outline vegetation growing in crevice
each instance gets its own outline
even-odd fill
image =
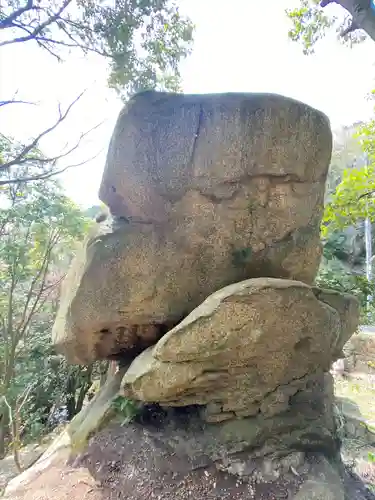
[[[112,407],[117,415],[121,416],[122,420],[121,425],[125,425],[131,423],[141,411],[140,405],[136,402],[124,396],[119,395],[114,399],[112,403]]]

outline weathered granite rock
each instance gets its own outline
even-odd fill
[[[123,389],[126,394],[136,399],[147,402],[157,402],[168,406],[207,405],[205,416],[210,422],[259,414],[264,417],[270,417],[289,410],[294,396],[300,397],[311,383],[321,382],[321,375],[329,370],[333,359],[337,359],[344,345],[357,326],[358,312],[358,301],[352,296],[318,290],[301,282],[269,278],[259,278],[245,281],[228,286],[214,293],[156,344],[143,352],[133,361],[123,380]]]
[[[323,114],[304,104],[278,95],[262,94],[233,94],[198,96],[148,92],[133,97],[120,115],[110,146],[100,194],[115,216],[97,225],[74,261],[63,286],[60,306],[53,332],[54,343],[70,362],[83,364],[122,353],[132,359],[147,346],[155,343],[170,327],[175,325],[209,295],[222,287],[248,278],[264,276],[295,279],[311,283],[318,268],[321,250],[319,231],[323,204],[324,186],[331,154],[331,133],[328,120]]]

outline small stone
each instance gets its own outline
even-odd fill
[[[239,476],[243,476],[245,469],[245,464],[242,462],[237,461],[233,461],[227,468],[227,471],[232,474],[235,475]]]
[[[299,467],[300,467],[304,464],[305,460],[305,453],[303,452],[295,451],[285,456],[279,460],[280,467],[284,470],[286,471],[293,468],[293,469],[297,471]]]
[[[235,417],[235,414],[231,412],[224,412],[214,415],[205,415],[204,420],[208,423],[218,423],[223,422],[227,420],[229,420]]]

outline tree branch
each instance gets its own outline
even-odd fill
[[[25,104],[36,105],[36,103],[30,102],[29,101],[17,100],[11,99],[13,100],[10,100],[0,101],[0,107],[11,104]]]
[[[96,158],[99,152],[91,157],[80,162],[70,164],[60,169],[56,168],[58,161],[66,158],[78,149],[85,138],[103,124],[103,121],[94,126],[81,134],[73,145],[67,149],[67,144],[61,153],[52,157],[46,157],[38,153],[37,149],[40,140],[48,134],[52,132],[66,119],[72,108],[83,95],[87,91],[83,91],[69,106],[64,113],[59,106],[59,116],[55,123],[42,132],[28,144],[21,147],[21,151],[13,158],[0,164],[0,174],[7,172],[8,177],[0,179],[0,186],[7,185],[14,185],[31,181],[44,180],[64,172],[71,168],[77,167],[83,165]],[[36,172],[31,175],[24,174],[20,176],[10,170],[12,166],[29,166],[41,169],[40,173]],[[4,140],[10,141],[6,136],[3,136]],[[51,168],[46,169],[47,165]]]
[[[360,29],[359,28],[356,23],[355,23],[352,18],[351,22],[347,28],[341,31],[340,36],[344,37],[346,36],[350,33],[358,29]]]
[[[361,194],[358,198],[358,200],[362,199],[366,197],[371,196],[374,194],[375,194],[375,190],[371,190],[371,191]]]
[[[13,12],[8,16],[1,20],[0,21],[0,29],[3,29],[12,27],[14,23],[17,19],[18,18],[28,11],[29,11],[34,8],[33,4],[33,0],[28,0],[25,6],[18,9]]]
[[[32,31],[28,35],[21,37],[6,40],[0,43],[0,46],[4,46],[10,44],[24,42],[32,40],[36,40],[41,33],[48,27],[55,22],[61,18],[61,15],[66,9],[73,0],[64,0],[63,4],[60,7],[57,12],[49,16],[45,21],[41,23]],[[20,14],[14,13],[8,17],[13,19],[11,23],[6,26],[2,27],[0,22],[0,29],[13,27],[14,21],[18,18],[25,12],[33,8],[32,4],[30,8],[19,9]]]
[[[13,456],[16,467],[20,474],[23,470],[20,459],[20,452],[19,454],[20,445],[18,437],[18,433],[17,424],[13,416],[13,412],[10,404],[7,400],[6,396],[3,396],[3,401],[8,411],[9,420],[12,437]]]
[[[349,27],[340,34],[343,36],[358,29],[363,29],[375,42],[375,11],[371,4],[371,0],[322,0],[319,5],[323,8],[332,3],[336,3],[343,7],[352,17],[352,21]]]
[[[47,171],[40,174],[36,174],[31,176],[12,178],[4,180],[0,180],[0,186],[5,185],[13,185],[25,183],[34,181],[38,181],[45,180],[50,178],[61,174],[72,168],[75,168],[86,164],[95,159],[99,154],[99,153],[89,158],[77,163],[69,165],[63,168],[57,170],[53,169]],[[2,234],[0,230],[0,235]]]
[[[59,60],[62,58],[53,49],[54,45],[68,48],[79,48],[85,52],[89,51],[105,57],[114,57],[111,54],[99,48],[94,44],[86,43],[74,37],[73,33],[69,32],[69,27],[86,33],[86,37],[88,42],[93,39],[94,31],[88,24],[82,24],[73,20],[66,16],[62,16],[72,2],[72,0],[65,0],[56,13],[50,13],[45,7],[33,6],[31,1],[28,8],[24,7],[14,12],[0,23],[0,29],[10,28],[22,30],[26,35],[7,39],[0,42],[0,47],[13,44],[31,41],[35,41],[41,47]],[[23,14],[32,10],[39,11],[46,14],[47,18],[44,22],[40,22],[35,28],[31,29],[31,23],[26,24],[21,20]],[[53,38],[48,36],[49,31],[45,29],[50,28],[54,25],[67,37],[66,41]]]

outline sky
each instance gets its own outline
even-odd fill
[[[369,40],[351,49],[340,44],[335,33],[318,43],[315,55],[303,56],[301,46],[288,40],[289,21],[284,10],[298,4],[298,0],[232,0],[228,2],[213,0],[180,0],[182,10],[191,17],[196,26],[193,54],[181,65],[183,91],[190,93],[235,92],[273,92],[296,98],[319,109],[328,115],[334,129],[361,120],[369,119],[373,114],[373,105],[367,95],[375,86],[375,71],[373,53],[373,41]],[[3,47],[0,51],[0,99],[10,99],[17,91],[17,98],[36,103],[37,105],[11,105],[2,110],[0,117],[1,130],[21,140],[33,136],[56,121],[59,102],[63,111],[83,90],[87,90],[65,122],[41,144],[43,150],[52,154],[75,145],[82,134],[97,126],[94,131],[82,140],[80,148],[70,157],[70,164],[85,163],[67,171],[62,177],[67,193],[82,206],[98,204],[97,194],[111,133],[122,104],[114,92],[107,87],[107,65],[100,56],[71,54],[68,62],[61,64],[32,44]],[[338,6],[327,7],[327,12],[341,13]]]

